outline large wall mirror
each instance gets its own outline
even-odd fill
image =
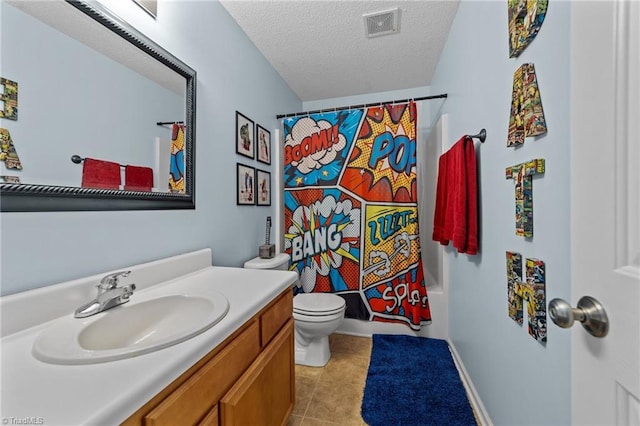
[[[2,78],[18,83],[18,120],[0,119],[0,128],[10,136],[22,168],[9,168],[6,161],[0,163],[0,208],[3,212],[165,209],[187,209],[195,207],[195,112],[196,72],[98,3],[67,0],[54,0],[43,2],[9,0],[0,2]],[[118,176],[114,176],[114,164],[117,164]]]

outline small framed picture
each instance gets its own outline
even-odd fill
[[[271,147],[270,132],[258,124],[256,125],[257,143],[257,161],[267,164],[271,164]]]
[[[236,110],[236,152],[241,155],[254,159],[254,122]]]
[[[271,190],[270,173],[262,170],[257,169],[256,172],[257,205],[262,206],[271,206]]]
[[[254,168],[243,164],[237,163],[237,205],[255,205],[255,187],[254,183],[255,175],[255,170]]]

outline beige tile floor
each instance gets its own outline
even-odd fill
[[[296,404],[287,426],[367,426],[360,414],[362,398],[367,375],[373,340],[369,337],[360,337],[338,334],[331,334],[329,339],[332,356],[328,364],[322,368],[307,367],[299,365],[295,365],[296,385]],[[481,424],[474,410],[477,426]]]
[[[360,337],[337,334],[332,334],[329,339],[332,356],[328,364],[322,368],[318,368],[295,365],[296,383],[296,403],[291,417],[287,426],[329,426],[334,425],[349,426],[356,425],[361,426],[366,424],[362,419],[360,413],[363,394],[370,358],[372,342],[371,337]]]

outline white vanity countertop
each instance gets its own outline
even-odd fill
[[[184,276],[192,280],[204,280],[227,297],[230,307],[225,317],[210,329],[186,341],[170,347],[136,357],[104,363],[84,365],[59,365],[46,363],[38,360],[32,355],[32,346],[36,337],[49,323],[37,325],[2,338],[1,355],[1,424],[33,424],[56,425],[117,424],[123,421],[225,339],[284,290],[291,287],[297,278],[295,273],[283,271],[266,271],[219,267],[208,267]]]

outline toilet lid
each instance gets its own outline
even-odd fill
[[[289,259],[289,255],[285,253],[280,253],[271,258],[266,259],[258,257],[252,259],[244,263],[244,268],[249,269],[277,269],[286,264],[288,265]]]
[[[294,297],[293,302],[293,311],[305,315],[327,315],[339,312],[345,308],[345,300],[341,297],[334,294],[324,293],[309,293],[307,294],[299,294]]]

